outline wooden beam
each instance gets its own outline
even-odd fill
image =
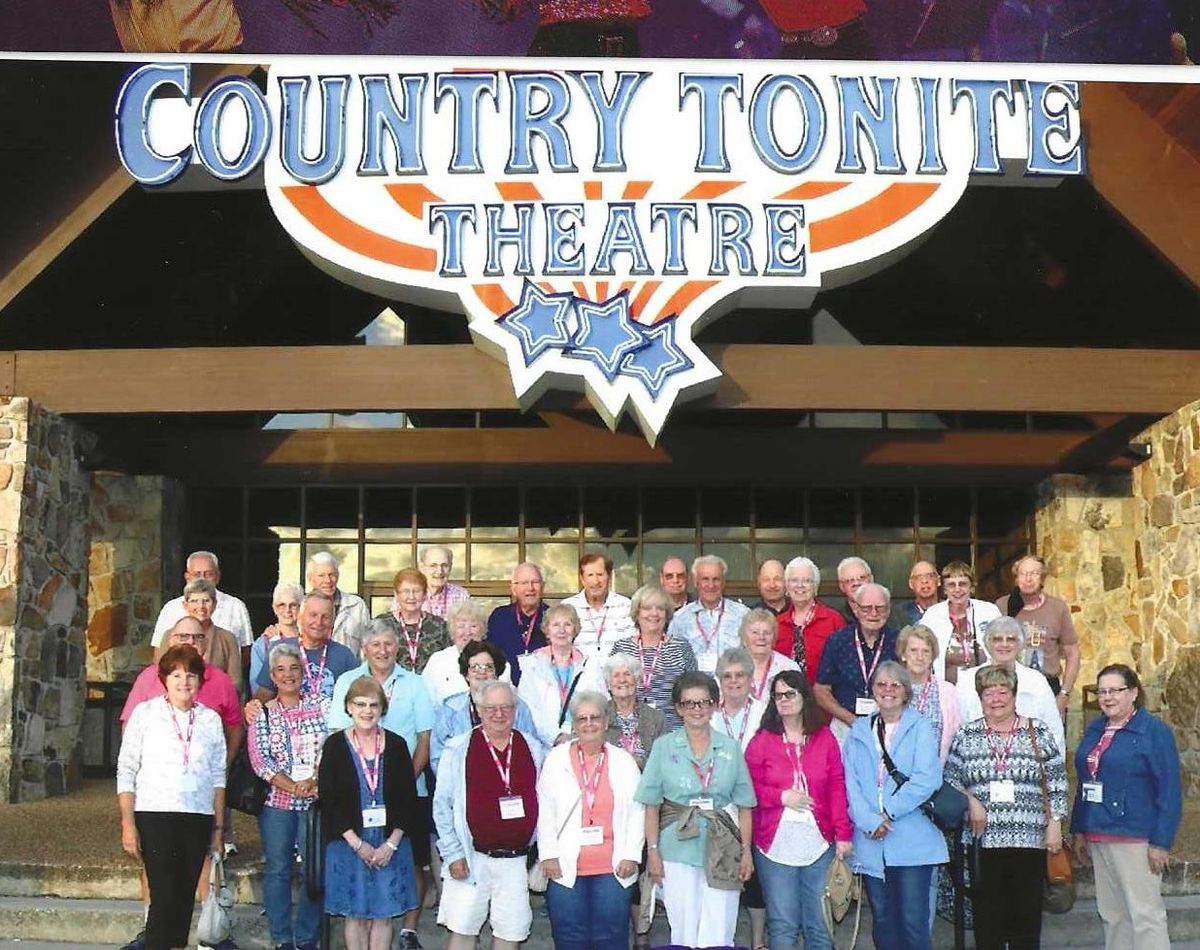
[[[1200,241],[1196,240],[1195,208],[1200,207],[1200,161],[1181,144],[1175,141],[1163,124],[1141,108],[1119,84],[1094,82],[1085,84],[1081,95],[1082,113],[1087,138],[1088,176],[1097,190],[1114,209],[1195,287],[1200,287]]]
[[[704,408],[776,410],[863,410],[1166,414],[1200,397],[1200,351],[1039,348],[729,345],[704,347],[725,375],[715,396],[692,404]],[[505,366],[469,344],[383,347],[255,347],[104,350],[14,351],[13,391],[61,413],[158,413],[472,409],[517,409]]]

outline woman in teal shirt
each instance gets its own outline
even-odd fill
[[[678,677],[672,689],[672,700],[685,726],[654,743],[635,797],[646,806],[646,834],[649,874],[661,887],[671,929],[671,944],[692,947],[727,946],[733,943],[741,886],[753,871],[751,810],[757,802],[739,742],[711,728],[708,721],[719,694],[715,680],[702,672],[687,672]]]

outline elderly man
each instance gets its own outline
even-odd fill
[[[196,701],[217,712],[221,719],[226,742],[226,764],[231,763],[244,741],[245,731],[237,689],[228,675],[217,666],[205,664],[205,677],[197,692]],[[119,718],[123,728],[134,710],[140,703],[165,696],[166,690],[159,677],[158,666],[156,662],[145,667],[135,679]],[[204,656],[208,645],[208,635],[200,621],[190,616],[184,616],[165,632],[164,648],[189,644]],[[124,946],[130,950],[142,950],[145,946],[145,930]],[[149,906],[148,883],[143,870],[141,877],[141,893],[143,904]]]
[[[1069,606],[1061,599],[1045,593],[1044,586],[1047,570],[1044,560],[1036,555],[1027,555],[1012,566],[1017,588],[1013,592],[998,599],[995,604],[1002,613],[1015,618],[1023,625],[1025,636],[1023,660],[1025,665],[1043,674],[1055,695],[1059,712],[1065,714],[1080,667],[1079,639],[1072,622]]]
[[[789,603],[785,583],[784,566],[780,560],[768,559],[761,563],[757,576],[757,587],[760,599],[752,605],[752,609],[759,608],[768,610],[777,617],[787,609]]]
[[[860,586],[854,594],[857,621],[832,634],[825,643],[814,687],[814,695],[819,706],[834,719],[830,726],[841,742],[858,717],[872,714],[877,711],[870,687],[871,676],[882,660],[897,660],[896,647],[898,632],[887,624],[891,608],[890,593],[885,586],[869,582]]]
[[[322,594],[331,600],[335,609],[331,639],[349,649],[356,660],[361,656],[361,639],[370,628],[370,614],[364,600],[355,594],[339,589],[338,584],[340,575],[338,562],[335,557],[327,552],[320,552],[310,558],[306,566],[306,578],[308,589]]]
[[[212,622],[233,634],[240,648],[248,651],[254,640],[254,634],[246,604],[238,598],[219,590],[221,574],[217,555],[207,551],[197,551],[190,554],[186,561],[184,575],[185,585],[196,579],[208,580],[216,589],[216,603],[212,613]],[[182,596],[165,603],[157,619],[151,641],[152,646],[159,647],[165,634],[176,622],[187,614]]]
[[[314,592],[307,594],[301,606],[299,621],[300,638],[285,638],[277,642],[299,644],[303,660],[301,697],[320,702],[328,718],[336,680],[343,674],[359,666],[358,658],[345,646],[330,640],[334,615],[334,605],[332,599],[323,593]],[[262,711],[262,702],[275,696],[275,687],[270,678],[270,666],[266,664],[255,685],[256,689],[255,698],[246,704],[245,714],[248,722],[252,722]]]
[[[378,682],[388,699],[387,711],[381,720],[383,727],[404,738],[411,753],[419,804],[423,811],[425,827],[431,828],[431,804],[423,773],[429,761],[430,735],[434,720],[434,708],[424,682],[419,675],[406,669],[398,663],[399,637],[396,629],[385,621],[376,618],[363,641],[365,663],[342,674],[337,679],[328,716],[329,733],[349,727],[353,722],[345,709],[345,697],[352,683],[363,676],[371,676]],[[401,946],[407,950],[420,950],[417,929],[427,887],[427,880],[424,871],[430,864],[431,854],[429,836],[425,835],[411,841],[417,882],[417,906],[405,916],[400,935]]]
[[[692,566],[692,579],[697,591],[698,599],[685,605],[674,613],[667,634],[684,639],[692,648],[700,671],[715,675],[718,657],[724,650],[741,645],[739,630],[742,619],[748,611],[747,606],[724,597],[727,566],[724,560],[714,555],[705,555],[695,559]]]
[[[496,608],[488,618],[487,637],[504,651],[514,687],[520,682],[520,657],[548,644],[540,627],[547,607],[542,598],[544,582],[541,570],[537,565],[528,562],[518,565],[514,570],[509,584],[513,603]]]
[[[863,585],[874,582],[873,572],[869,564],[862,558],[855,556],[850,556],[841,560],[837,566],[836,572],[839,589],[845,598],[850,619],[854,619],[856,605],[855,594]]]
[[[443,886],[437,921],[451,931],[446,950],[472,950],[485,921],[491,923],[493,950],[514,950],[530,933],[532,918],[525,864],[539,815],[536,783],[542,755],[537,739],[513,728],[517,697],[512,685],[494,680],[480,683],[472,693],[481,717],[481,727],[451,738],[441,761],[433,806],[439,849],[443,863]]]
[[[613,591],[611,587],[613,561],[599,552],[584,553],[579,562],[579,578],[582,590],[561,602],[574,607],[580,622],[580,630],[574,644],[590,659],[594,655],[601,661],[609,655],[615,642],[636,632],[630,613],[630,599]]]
[[[442,545],[431,545],[423,549],[419,556],[418,568],[427,580],[426,596],[422,607],[422,611],[445,620],[451,607],[470,598],[470,594],[462,587],[449,581],[453,565],[453,555],[451,549]]]
[[[912,565],[908,581],[909,588],[913,595],[913,599],[904,601],[896,606],[897,625],[905,626],[919,623],[927,610],[938,602],[939,576],[935,565],[929,561],[919,560]]]
[[[673,607],[676,611],[695,599],[688,593],[688,572],[686,564],[682,558],[673,556],[666,559],[660,567],[659,576],[659,584],[671,599]]]

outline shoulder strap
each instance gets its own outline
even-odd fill
[[[882,719],[877,713],[873,717],[883,764],[898,788],[907,781],[907,777],[898,772],[894,762],[887,751],[885,741],[884,724]]]
[[[1027,719],[1030,740],[1035,759],[1038,765],[1040,780],[1039,784],[1044,810],[1048,821],[1052,816],[1049,800],[1045,764],[1042,758],[1037,741],[1033,718]]]
[[[582,677],[584,671],[581,669],[575,676],[563,701],[558,722],[560,730],[565,721],[573,695]]]

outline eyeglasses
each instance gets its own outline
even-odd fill
[[[715,702],[711,699],[707,698],[705,699],[682,700],[677,704],[682,708],[692,710],[698,710],[710,708]]]
[[[874,684],[874,688],[883,691],[890,691],[899,690],[903,688],[901,684],[897,682],[883,681],[878,681]]]
[[[871,581],[871,576],[867,575],[857,575],[859,576],[840,578],[838,582],[851,586],[861,586]]]
[[[173,635],[175,639],[184,643],[193,642],[202,642],[207,640],[207,634],[202,634],[177,633]]]
[[[574,717],[574,722],[578,724],[588,724],[593,723],[602,722],[606,719],[603,715],[595,714],[586,714]]]
[[[273,605],[274,609],[293,610],[298,610],[301,605],[297,602],[281,602]]]
[[[376,710],[380,709],[380,703],[376,701],[361,700],[357,699],[352,701],[348,704],[357,711]]]
[[[799,696],[799,692],[794,689],[785,689],[787,690],[776,691],[772,694],[776,702],[795,700]]]
[[[938,575],[933,572],[924,572],[926,573],[912,574],[910,576],[910,580],[932,580],[937,581]]]
[[[809,588],[814,586],[814,581],[810,578],[793,578],[787,582],[788,586],[804,588]]]
[[[483,714],[490,715],[496,714],[505,715],[510,714],[516,707],[512,704],[497,704],[493,705],[482,705],[478,708]]]
[[[1109,698],[1114,697],[1125,691],[1132,689],[1132,687],[1126,686],[1118,688],[1103,688],[1097,689],[1096,693],[1099,698]]]
[[[960,588],[970,588],[971,584],[970,580],[966,578],[948,578],[943,581],[943,586],[947,588],[951,588],[955,589]]]
[[[467,667],[469,671],[478,673],[487,672],[495,673],[495,668],[494,664],[488,663],[469,663]]]
[[[998,634],[988,638],[989,644],[1007,643],[1012,644],[1018,643],[1019,641],[1017,637],[1012,635],[1004,635]]]
[[[731,670],[721,673],[721,679],[744,679],[748,678],[749,674],[741,670]]]
[[[858,611],[865,613],[875,613],[882,614],[888,612],[890,606],[885,604],[879,605],[872,604],[862,605],[861,603],[858,607]]]

